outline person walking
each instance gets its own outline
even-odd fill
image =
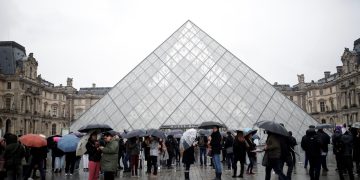
[[[234,141],[233,148],[234,154],[233,169],[233,178],[240,177],[238,178],[243,178],[244,168],[245,163],[246,159],[246,154],[247,148],[244,136],[243,135],[243,131],[237,131],[237,133],[236,137]],[[240,175],[238,176],[236,176],[237,172],[237,162],[240,161],[240,168],[241,166]]]
[[[4,137],[6,144],[6,146],[4,152],[5,168],[7,172],[7,179],[12,180],[22,179],[22,161],[25,156],[25,150],[24,146],[19,143],[18,140],[17,136],[13,134],[5,134]]]
[[[326,133],[322,130],[324,129],[319,129],[317,132],[318,135],[320,139],[321,143],[321,165],[324,172],[328,172],[329,171],[327,165],[327,160],[326,162],[328,151],[328,146],[330,143],[330,136]]]
[[[217,180],[221,180],[222,170],[220,158],[221,151],[222,147],[221,143],[222,139],[221,135],[219,131],[219,126],[214,126],[213,129],[213,131],[211,135],[211,139],[210,144],[213,160],[214,165],[215,169],[216,177],[215,179]]]
[[[99,179],[100,167],[101,154],[100,145],[97,138],[97,132],[93,132],[90,136],[86,145],[86,149],[88,154],[88,162],[89,160],[88,171],[89,171],[88,180],[97,180]]]
[[[171,135],[170,134],[167,138],[167,140],[165,142],[166,147],[168,154],[169,157],[167,161],[167,168],[169,169],[173,168],[171,167],[173,159],[175,156],[175,151],[176,141],[175,141],[173,136]]]
[[[227,138],[226,138],[224,147],[226,150],[227,157],[226,157],[228,168],[228,170],[232,170],[231,169],[234,159],[233,149],[234,139],[230,131],[228,132],[227,133]]]
[[[153,175],[155,176],[157,175],[158,167],[157,165],[159,153],[160,144],[159,143],[159,139],[156,137],[151,137],[150,142],[150,162],[153,168],[154,168]],[[150,169],[150,174],[151,172],[151,167]]]
[[[137,177],[138,175],[139,156],[140,152],[140,147],[137,136],[129,139],[130,143],[129,142],[130,159],[130,164],[131,174],[133,177]]]
[[[245,136],[245,140],[247,145],[247,154],[250,162],[247,168],[247,169],[246,173],[251,175],[256,174],[253,171],[254,164],[256,163],[256,152],[252,152],[255,150],[256,150],[256,145],[253,140],[252,135],[253,134],[247,134],[249,135]]]
[[[104,135],[105,146],[100,146],[100,150],[102,151],[102,156],[100,161],[101,167],[101,169],[104,173],[104,180],[114,180],[115,176],[115,172],[117,171],[117,165],[119,146],[118,139],[113,136],[110,132],[106,132],[102,134]]]
[[[194,144],[190,146],[190,147],[185,150],[184,151],[182,157],[182,162],[185,166],[185,170],[184,174],[185,176],[185,180],[190,180],[190,167],[192,163],[193,165],[195,161],[194,152],[194,148],[196,145],[196,143],[194,143]]]
[[[310,165],[309,173],[310,177],[311,180],[319,180],[320,175],[321,163],[321,141],[315,130],[316,129],[309,129],[306,131],[306,135],[302,138],[301,145],[302,148],[306,153],[308,157]]]
[[[279,136],[269,131],[267,131],[268,136],[266,141],[266,145],[264,149],[265,151],[264,159],[263,161],[263,165],[265,165],[265,169],[266,173],[265,176],[265,180],[270,180],[271,176],[271,170],[273,169],[275,173],[279,176],[279,180],[286,180],[287,178],[284,174],[282,170],[280,169],[281,157],[281,147],[280,143]]]
[[[200,135],[197,139],[200,152],[200,166],[206,166],[207,164],[207,149],[208,139],[204,134],[200,134]]]
[[[297,145],[297,141],[296,140],[292,135],[292,131],[289,131],[289,141],[290,151],[292,159],[292,161],[294,169],[294,173],[296,173],[295,171],[296,165],[296,161],[295,146]]]

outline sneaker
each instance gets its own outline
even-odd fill
[[[65,176],[68,176],[70,174],[66,173],[65,172]]]
[[[73,174],[70,174],[71,177]]]

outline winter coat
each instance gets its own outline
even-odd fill
[[[129,149],[130,155],[139,155],[140,153],[140,145],[139,143],[135,141],[136,142],[130,142],[129,145]]]
[[[166,141],[165,143],[169,156],[173,156],[175,155],[175,151],[176,141],[175,142],[173,137],[169,137]]]
[[[266,142],[266,153],[268,154],[268,158],[273,159],[279,159],[281,155],[281,148],[278,136],[273,134],[269,134],[267,139]]]
[[[354,132],[353,139],[353,160],[357,162],[360,162],[360,135],[359,133],[355,134]]]
[[[13,168],[19,166],[21,166],[22,160],[25,156],[25,150],[24,146],[17,142],[9,144],[7,144],[5,148],[4,154],[5,164],[6,169]]]
[[[198,146],[201,148],[206,148],[208,143],[208,138],[206,136],[202,135],[200,135],[197,139],[198,142]]]
[[[150,161],[150,142],[151,144],[150,140],[145,140],[142,144],[142,148],[144,149],[144,153],[145,159],[146,161]]]
[[[195,162],[194,151],[194,146],[191,146],[183,152],[182,163],[187,164],[193,164]]]
[[[314,129],[309,129],[308,131],[307,129],[306,135],[302,138],[301,145],[302,149],[305,151],[308,158],[319,158],[321,155],[321,141],[319,137],[316,133]]]
[[[321,148],[322,152],[328,152],[328,146],[330,143],[330,136],[323,131],[321,130],[320,129],[317,133],[320,139],[321,143]]]
[[[235,140],[233,146],[234,157],[235,159],[239,159],[240,161],[245,162],[246,157],[246,153],[247,149],[246,143],[247,142],[243,141],[242,142],[236,139]]]
[[[118,163],[118,151],[119,145],[118,140],[113,139],[105,145],[105,146],[102,150],[102,157],[100,163],[101,161],[101,167],[102,171],[107,172],[116,172]]]
[[[99,149],[95,146],[95,142],[94,142],[90,140],[89,140],[86,145],[86,149],[88,154],[88,157],[89,161],[98,162],[101,160],[101,153],[102,153],[100,149]]]
[[[234,138],[230,135],[226,138],[224,148],[226,149],[233,146],[234,140]]]
[[[152,142],[151,140],[150,147],[150,156],[159,156],[159,142],[154,140]]]
[[[252,157],[256,157],[256,152],[251,152],[255,150],[256,150],[256,145],[253,141],[252,139],[246,138],[245,139],[246,143],[248,144],[247,153],[249,158]]]
[[[220,154],[221,152],[221,147],[222,149],[221,142],[221,137],[222,139],[220,132],[218,131],[214,132],[211,135],[211,140],[210,144],[212,152],[212,154]]]
[[[343,142],[344,146],[344,150],[342,155],[345,156],[352,156],[353,146],[353,138],[350,132],[348,131],[347,131],[342,135],[341,140]]]
[[[47,151],[47,147],[41,147],[39,148],[33,147],[30,149],[30,153],[32,157],[32,161],[35,162],[40,162],[44,160],[45,158],[46,160],[48,149]]]

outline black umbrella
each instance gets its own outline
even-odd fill
[[[218,122],[212,121],[206,121],[202,123],[201,123],[199,127],[197,128],[202,129],[211,129],[216,126],[218,126],[220,128],[225,127],[225,125]]]
[[[330,129],[335,128],[335,126],[331,124],[320,124],[316,126],[315,129]]]
[[[182,134],[176,134],[175,133],[174,138],[178,138],[177,139],[182,137]]]
[[[104,132],[112,130],[112,129],[109,125],[103,124],[88,124],[88,125],[81,127],[78,131],[83,133],[87,133],[93,130],[99,130],[100,132]]]
[[[166,136],[164,132],[157,129],[148,129],[146,134],[149,136],[152,136],[157,137],[161,139],[166,139]]]
[[[60,135],[54,135],[47,138],[47,144],[49,148],[53,148],[56,144],[55,140],[54,142],[54,137],[63,137]]]
[[[109,130],[111,131],[106,131],[109,133],[114,136],[116,135],[121,136],[121,133],[118,132],[113,130]]]
[[[173,135],[173,136],[177,134],[183,134],[184,131],[180,129],[176,129],[172,130],[165,134],[169,135]]]
[[[138,130],[134,130],[129,132],[125,134],[120,134],[124,137],[122,138],[127,138],[127,139],[135,137],[142,137],[147,136],[146,131],[142,129],[136,129]]]
[[[254,124],[260,128],[265,129],[267,131],[271,132],[275,134],[286,136],[289,136],[288,132],[285,128],[285,127],[280,124],[273,121],[261,121],[257,123]]]

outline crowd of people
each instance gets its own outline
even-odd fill
[[[232,172],[232,178],[242,178],[246,175],[251,176],[255,174],[254,168],[258,162],[257,153],[265,152],[261,163],[265,168],[265,180],[270,180],[273,170],[280,180],[291,180],[296,163],[296,156],[300,156],[294,151],[297,143],[290,130],[287,136],[281,135],[275,132],[265,131],[267,138],[264,146],[259,146],[259,138],[256,130],[246,130],[228,131],[220,134],[219,126],[213,126],[211,134],[199,133],[193,143],[184,148],[180,143],[180,138],[175,138],[173,134],[163,138],[152,136],[124,138],[110,131],[102,132],[94,131],[88,134],[85,154],[79,156],[75,151],[65,152],[58,148],[56,139],[61,137],[53,137],[55,140],[43,147],[26,147],[21,143],[16,135],[7,133],[0,141],[0,179],[23,179],[34,178],[38,173],[42,180],[46,178],[46,169],[51,168],[54,174],[60,174],[63,170],[66,176],[72,176],[82,160],[83,171],[88,174],[88,180],[98,180],[101,173],[105,180],[113,180],[122,169],[124,173],[129,173],[133,177],[139,177],[141,169],[145,169],[146,174],[156,177],[160,168],[171,169],[175,166],[184,166],[184,176],[186,180],[190,179],[190,168],[192,164],[197,163],[202,167],[210,166],[215,170],[215,180],[220,180],[224,168]],[[329,171],[326,161],[331,143],[337,164],[337,170],[340,180],[344,180],[344,174],[348,175],[350,180],[354,180],[353,163],[354,161],[356,174],[360,174],[360,129],[344,126],[335,127],[332,136],[328,135],[329,131],[310,125],[301,141],[301,147],[305,152],[304,168],[310,166],[309,175],[311,180],[319,180],[321,169],[325,172]],[[51,158],[51,167],[46,167],[48,158]],[[284,173],[285,163],[287,167]]]

